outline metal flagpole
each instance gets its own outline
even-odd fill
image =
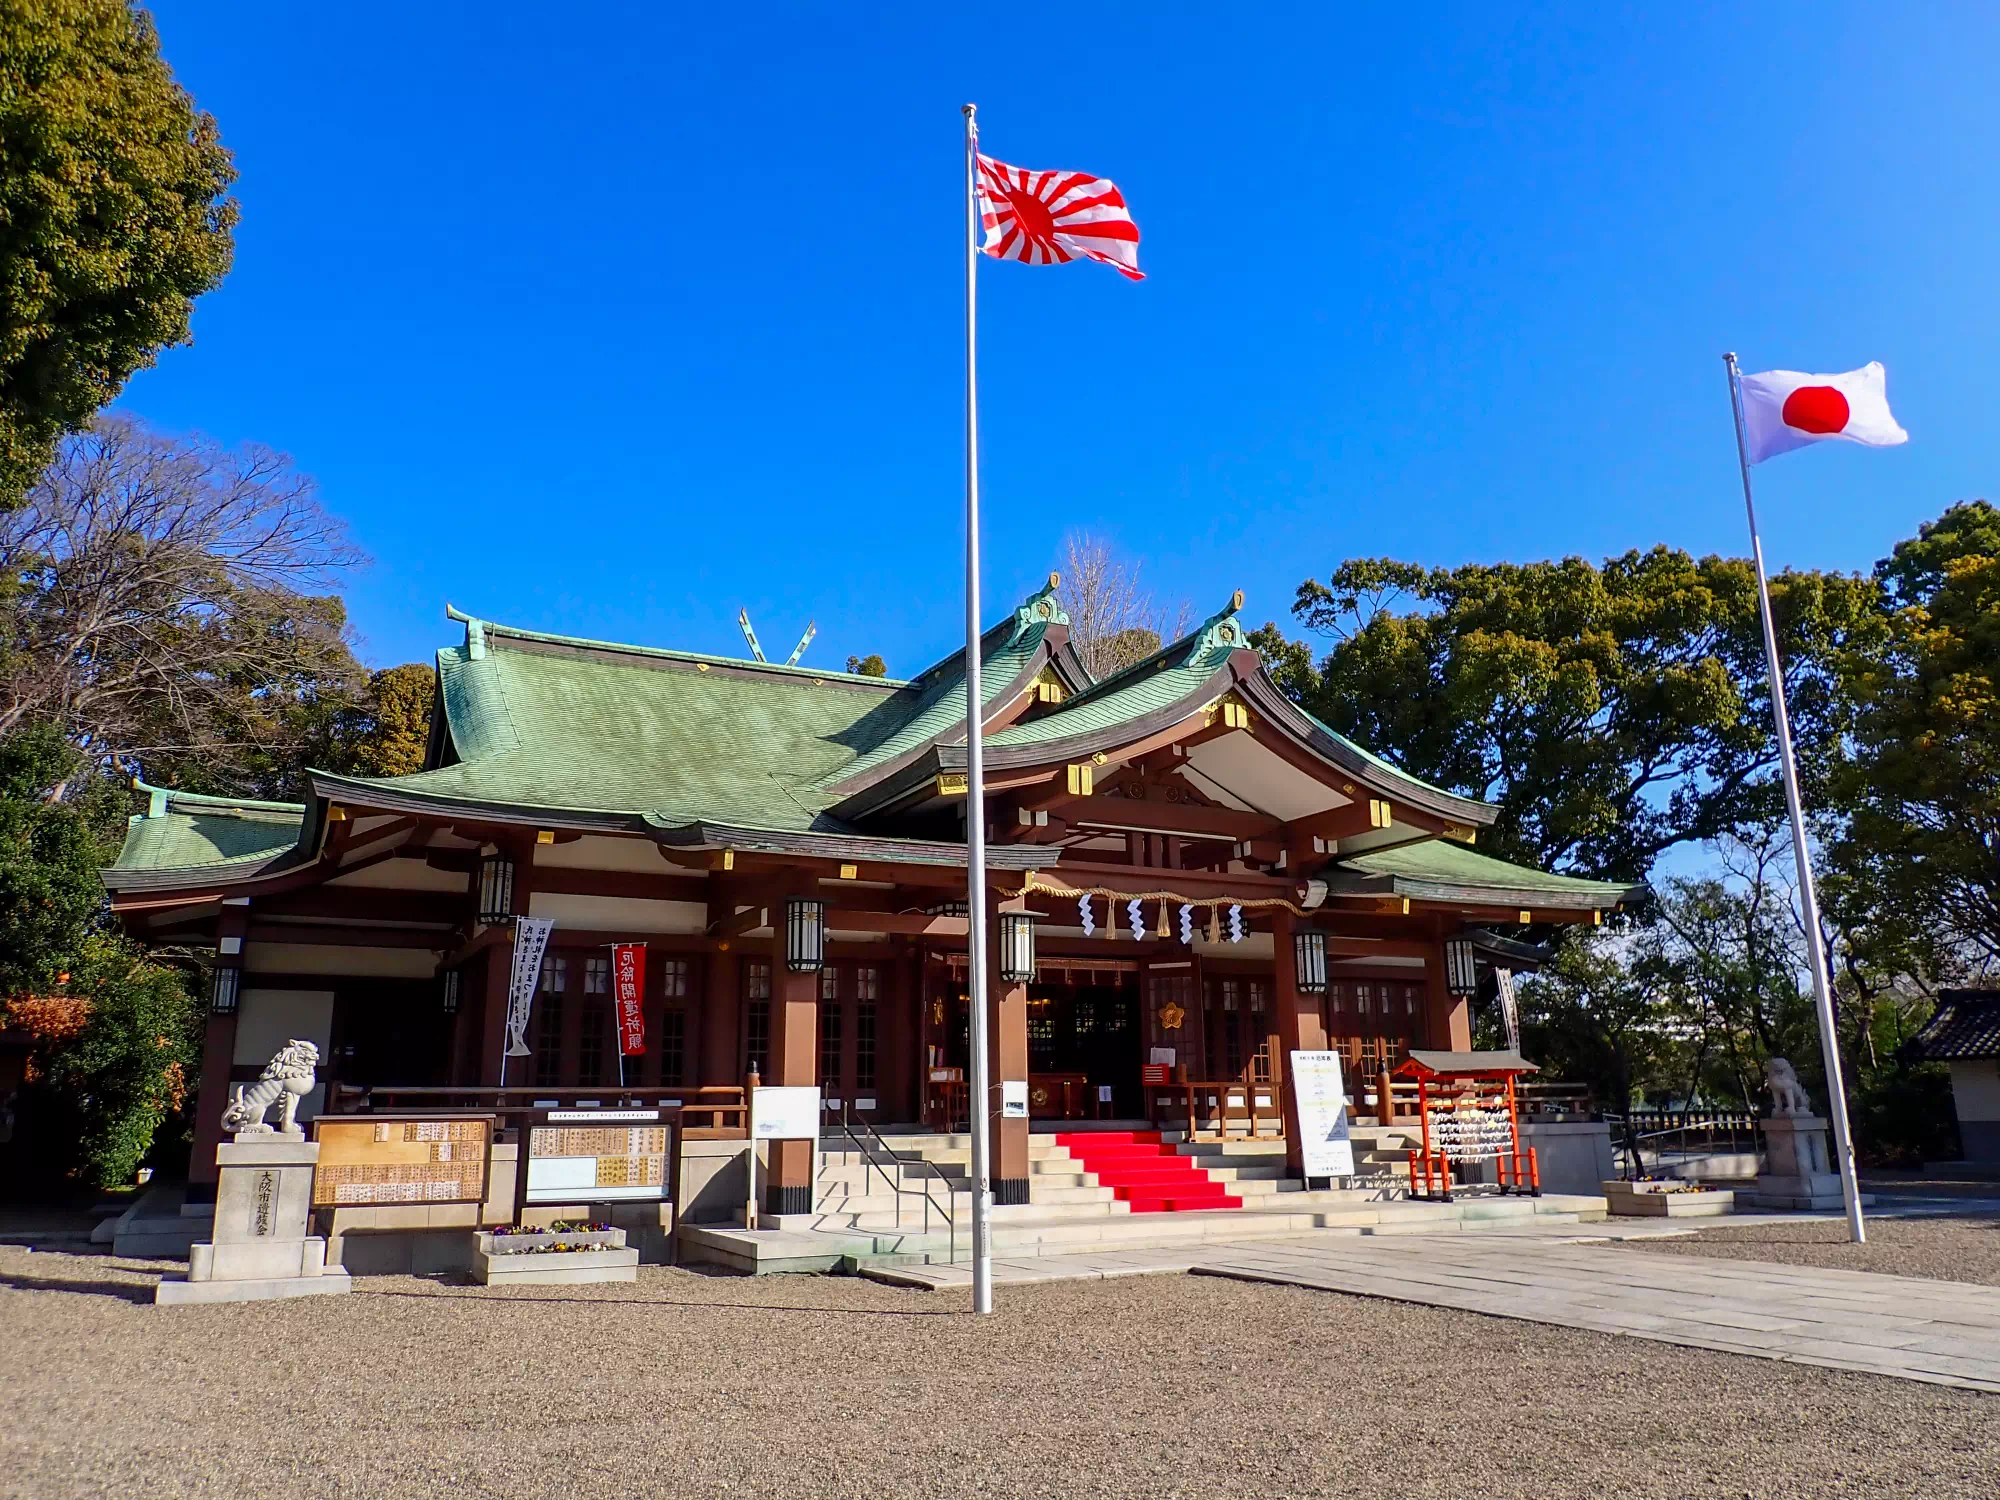
[[[966,295],[966,722],[968,766],[966,802],[970,1063],[967,1096],[971,1139],[973,1312],[983,1315],[992,1312],[990,1217],[992,1204],[989,1133],[986,934],[985,845],[983,788],[982,699],[979,642],[981,632],[977,400],[976,387],[976,300],[979,215],[977,201],[978,139],[974,103],[963,107],[965,127],[966,209],[965,289]]]
[[[1739,369],[1733,352],[1723,355],[1728,375],[1757,585],[1780,762],[1788,810],[1815,997],[1829,1105],[1848,1224],[1853,1242],[1863,1243],[1865,1236],[1833,1006],[1791,738],[1770,598],[1753,501]]]

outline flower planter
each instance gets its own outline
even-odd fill
[[[550,1232],[495,1235],[484,1230],[477,1234],[471,1273],[478,1282],[489,1285],[533,1285],[636,1281],[638,1250],[626,1247],[624,1230],[612,1230],[556,1233]],[[554,1251],[546,1247],[559,1243],[593,1248]]]
[[[1735,1191],[1726,1189],[1686,1189],[1670,1184],[1605,1180],[1601,1185],[1610,1213],[1619,1216],[1643,1216],[1677,1218],[1712,1217],[1733,1213]]]

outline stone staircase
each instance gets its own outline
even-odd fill
[[[1371,1128],[1355,1130],[1357,1186],[1313,1189],[1286,1174],[1281,1140],[1186,1140],[1169,1133],[1161,1142],[1242,1206],[1139,1213],[1053,1133],[1030,1135],[1030,1202],[993,1208],[993,1253],[997,1259],[1176,1246],[1333,1230],[1372,1235],[1456,1232],[1602,1219],[1607,1211],[1602,1197],[1463,1197],[1449,1204],[1408,1200],[1404,1132]],[[747,1272],[854,1270],[970,1259],[969,1136],[909,1132],[885,1138],[889,1151],[823,1150],[815,1208],[810,1214],[765,1217],[758,1232],[685,1224],[679,1232],[681,1258]]]

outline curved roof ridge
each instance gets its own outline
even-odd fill
[[[899,689],[914,686],[914,680],[879,677],[865,677],[835,669],[798,667],[743,658],[571,636],[507,625],[473,616],[447,605],[447,617],[467,624],[469,642],[475,625],[489,645],[496,635],[585,650],[607,651],[648,659],[676,661],[723,666],[786,677],[810,679],[837,679],[854,684]]]

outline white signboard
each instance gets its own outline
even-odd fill
[[[751,1109],[752,1138],[756,1140],[819,1139],[820,1091],[817,1086],[771,1086],[757,1088],[753,1093]]]
[[[1290,1070],[1300,1124],[1300,1139],[1304,1174],[1309,1178],[1354,1175],[1355,1169],[1342,1075],[1341,1055],[1334,1051],[1292,1051]]]
[[[1003,1080],[1001,1084],[1002,1098],[1002,1119],[1028,1119],[1029,1112],[1028,1084],[1026,1080]]]

